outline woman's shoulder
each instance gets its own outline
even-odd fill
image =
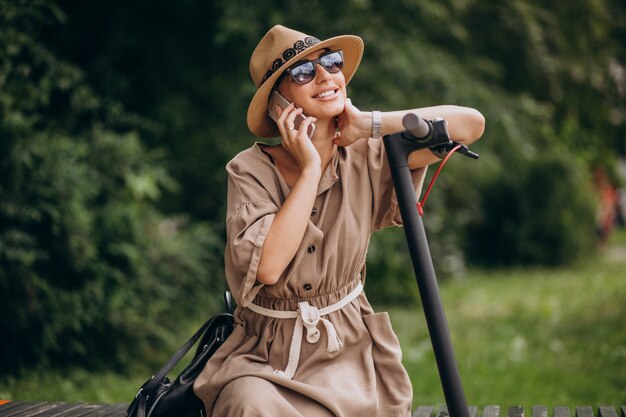
[[[265,145],[256,142],[255,144],[235,155],[226,165],[226,169],[229,174],[261,173],[267,171],[269,161],[267,157],[260,148]]]

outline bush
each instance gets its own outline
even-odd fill
[[[219,233],[200,223],[189,223],[184,217],[167,216],[159,211],[157,204],[164,190],[175,191],[176,185],[163,167],[163,158],[158,151],[148,151],[134,131],[133,120],[119,105],[101,100],[89,87],[78,69],[57,59],[37,41],[37,29],[52,18],[56,10],[44,1],[0,5],[0,44],[7,47],[0,51],[0,293],[2,341],[0,352],[0,368],[7,372],[43,366],[82,366],[87,368],[124,366],[141,357],[144,363],[155,359],[155,347],[164,348],[180,330],[180,321],[191,313],[211,309],[215,285],[222,277],[214,267],[221,264],[221,241]]]
[[[491,265],[535,264],[552,265],[566,264],[589,255],[595,248],[594,204],[586,170],[570,156],[553,153],[544,154],[522,165],[514,175],[498,176],[485,184],[482,193],[481,216],[470,224],[466,241],[469,260],[478,264]]]

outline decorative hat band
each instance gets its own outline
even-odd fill
[[[274,73],[283,66],[284,62],[287,62],[297,54],[301,52],[310,47],[320,43],[320,40],[314,37],[308,36],[303,39],[295,42],[292,48],[288,48],[284,50],[282,54],[282,58],[278,58],[272,62],[271,66],[266,73],[261,81],[260,85],[264,84],[265,81],[272,76],[273,72]]]

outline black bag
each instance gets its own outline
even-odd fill
[[[233,314],[233,303],[229,291],[224,294],[227,312],[217,315],[208,320],[170,359],[155,375],[143,384],[127,410],[127,417],[204,417],[205,413],[203,403],[193,392],[193,384],[197,377],[203,369],[208,360],[223,343],[233,330],[234,325]],[[178,376],[173,382],[167,377],[167,373],[179,362],[198,340],[202,336],[199,345],[192,361]]]

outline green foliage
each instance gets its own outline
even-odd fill
[[[398,239],[398,234],[403,231],[394,228],[378,232],[376,238],[372,240],[368,250],[366,284],[368,297],[372,302],[389,304],[414,304],[418,299],[418,292],[410,258],[406,243],[403,239]]]
[[[366,41],[365,59],[348,89],[353,102],[362,110],[406,108],[448,103],[478,108],[486,117],[488,130],[474,149],[482,155],[478,162],[453,157],[428,200],[424,219],[439,276],[464,276],[466,264],[562,264],[592,252],[594,233],[586,170],[597,162],[611,166],[615,153],[626,153],[626,82],[626,8],[617,0],[556,1],[396,0],[389,2],[354,0],[339,2],[264,1],[112,1],[99,3],[70,0],[0,1],[0,301],[8,306],[0,319],[3,335],[30,343],[2,347],[1,364],[15,368],[42,363],[121,363],[138,354],[151,358],[151,347],[167,338],[181,316],[201,307],[223,285],[221,256],[225,193],[224,163],[254,140],[245,126],[245,113],[254,89],[248,73],[248,59],[257,42],[269,27],[280,23],[323,38],[343,33],[359,34]],[[370,296],[374,301],[409,302],[415,299],[414,279],[401,230],[379,232],[372,242],[368,259]]]
[[[133,130],[132,119],[119,105],[102,100],[88,85],[79,69],[58,59],[37,40],[41,26],[54,19],[55,8],[45,1],[2,4],[0,11],[0,44],[6,46],[0,54],[0,131],[2,151],[0,159],[0,304],[4,307],[0,320],[4,343],[0,349],[0,368],[12,372],[35,366],[76,366],[93,367],[126,364],[143,354],[149,358],[156,347],[170,342],[179,320],[212,300],[211,292],[222,273],[214,269],[221,254],[221,241],[207,224],[188,222],[185,217],[163,216],[156,206],[164,191],[175,192],[176,184],[164,167],[163,156],[155,150],[147,150]]]
[[[559,155],[556,150],[551,153],[542,154],[523,164],[514,176],[507,175],[503,181],[494,179],[484,185],[481,212],[471,223],[465,243],[468,247],[467,251],[474,262],[486,265],[503,265],[539,263],[545,265],[557,265],[566,264],[589,256],[594,250],[593,234],[595,229],[594,218],[595,208],[592,191],[583,166],[574,162],[571,157]]]
[[[62,28],[49,33],[50,45],[89,71],[89,76],[100,93],[128,104],[132,110],[158,123],[146,127],[141,136],[168,149],[168,165],[176,179],[184,185],[181,194],[167,199],[166,208],[190,213],[195,218],[221,223],[224,201],[213,197],[225,193],[224,163],[254,140],[245,127],[245,112],[254,90],[248,74],[248,59],[258,40],[273,24],[283,24],[323,38],[350,32],[363,36],[366,44],[364,59],[348,90],[354,103],[363,110],[407,108],[449,103],[478,108],[487,118],[487,131],[475,148],[483,157],[472,165],[453,158],[427,206],[425,219],[437,268],[444,275],[460,275],[472,258],[466,250],[467,227],[492,213],[483,213],[486,185],[494,181],[504,188],[510,174],[530,163],[535,155],[554,150],[549,143],[559,141],[563,157],[604,162],[623,149],[626,130],[623,43],[626,14],[622,4],[611,0],[586,0],[573,7],[569,2],[503,1],[486,3],[475,0],[399,0],[384,3],[359,0],[336,2],[256,1],[177,2],[113,2],[99,8],[84,2],[59,0],[68,17]],[[396,255],[386,248],[402,247],[402,232],[379,238],[381,250],[370,256],[371,268],[382,273]],[[544,263],[546,258],[523,257],[527,263]],[[548,218],[543,205],[536,208],[535,216]],[[578,188],[587,189],[585,176],[578,176]],[[141,24],[127,17],[139,14],[146,15]],[[155,30],[155,25],[167,21],[166,30]],[[506,213],[496,217],[514,225]]]

